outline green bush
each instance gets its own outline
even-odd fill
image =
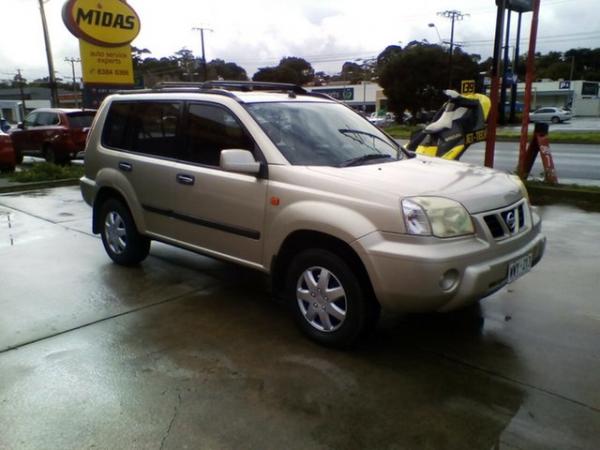
[[[58,180],[80,178],[83,174],[83,166],[70,166],[72,165],[61,166],[51,163],[43,162],[32,166],[31,168],[12,174],[10,178],[11,181],[22,182],[38,182]]]

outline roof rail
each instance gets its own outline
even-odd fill
[[[235,90],[247,92],[252,91],[272,91],[288,93],[290,95],[298,94],[322,98],[338,102],[337,100],[326,94],[305,90],[302,86],[290,83],[270,82],[242,81],[234,80],[213,80],[215,81],[197,82],[175,81],[165,81],[157,83],[153,88],[150,88],[118,91],[117,93],[122,94],[171,92],[186,93],[184,92],[207,93],[227,96],[241,101],[231,90]]]
[[[290,83],[271,82],[251,81],[221,80],[217,80],[215,81],[209,81],[205,83],[207,87],[211,87],[229,89],[238,89],[242,91],[274,91],[293,92],[297,94],[306,94],[307,92],[305,89],[298,85]]]
[[[228,80],[214,80],[203,82],[161,82],[156,85],[155,89],[221,89],[229,90],[252,91],[274,91],[293,92],[297,94],[305,94],[309,93],[305,89],[298,85],[289,83],[267,82]]]

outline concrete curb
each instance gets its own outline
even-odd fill
[[[35,190],[39,189],[78,185],[79,181],[78,177],[73,179],[68,179],[49,181],[40,182],[24,183],[20,183],[16,182],[9,185],[4,186],[0,186],[0,194],[5,193],[17,192]]]
[[[564,204],[575,205],[587,210],[600,211],[600,190],[587,189],[584,187],[576,188],[566,185],[557,185],[557,186],[527,183],[527,189],[529,193],[532,204],[540,205],[562,203]]]

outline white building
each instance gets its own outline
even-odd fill
[[[545,81],[532,83],[532,110],[544,107],[562,107],[567,106],[571,108],[574,116],[600,117],[600,100],[599,91],[600,83],[596,82],[581,80],[573,80]],[[523,102],[524,96],[525,83],[519,83],[517,87],[517,98],[519,102]]]
[[[309,91],[322,93],[344,102],[353,108],[359,110],[369,113],[376,111],[376,101],[378,97],[378,92],[383,90],[377,83],[364,81],[359,84],[352,85],[341,82],[335,82],[322,86],[305,86],[304,88]]]

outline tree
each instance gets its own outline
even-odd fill
[[[378,58],[382,63],[379,70],[379,81],[388,100],[388,109],[395,112],[401,112],[407,109],[415,113],[421,108],[430,109],[437,109],[445,100],[443,90],[447,88],[448,76],[448,50],[439,45],[423,42],[413,41],[402,50],[396,49],[392,50],[388,47]],[[473,79],[477,76],[479,56],[467,54],[460,49],[456,49],[453,56],[453,87],[456,88],[462,79]]]
[[[248,80],[246,70],[232,62],[226,62],[221,59],[214,59],[207,64],[208,78],[210,80],[222,79],[225,80],[239,80],[244,81]]]
[[[261,68],[254,74],[253,79],[254,81],[277,82],[283,82],[302,85],[305,84],[314,79],[314,70],[309,62],[301,58],[293,57],[286,57],[281,59],[277,67],[265,67]]]

